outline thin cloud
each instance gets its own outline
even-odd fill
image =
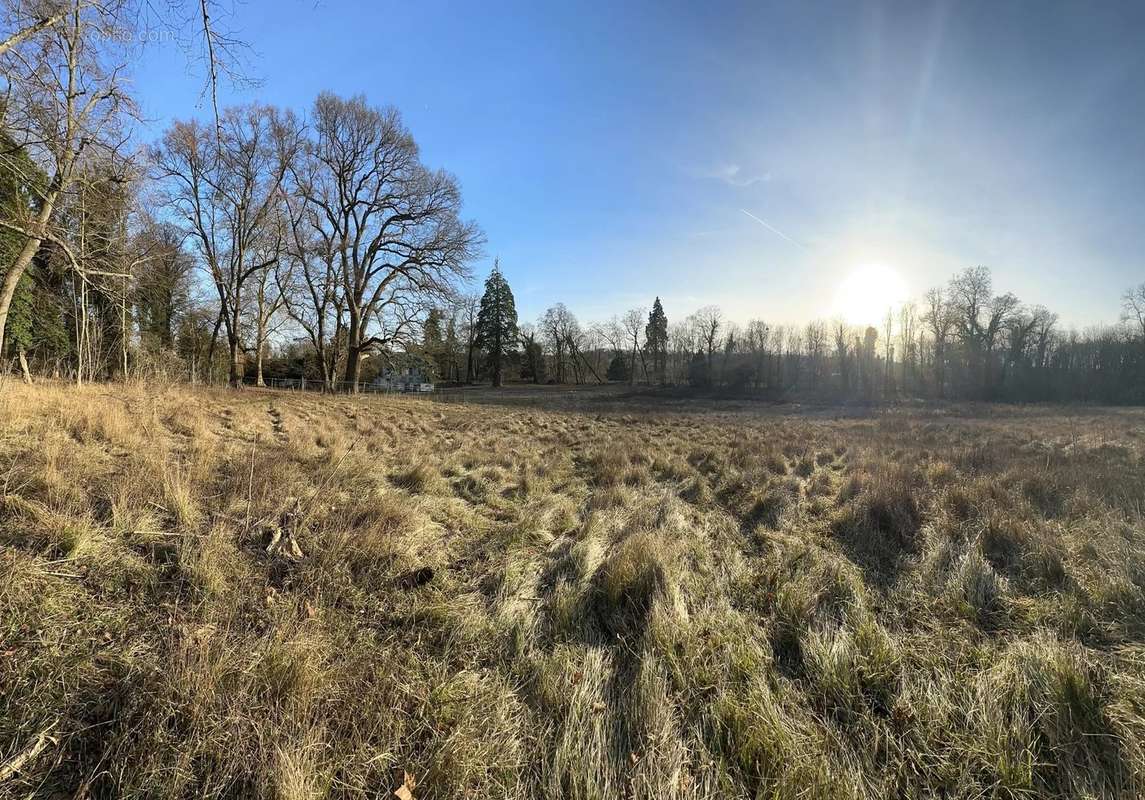
[[[802,249],[808,249],[806,245],[790,237],[774,227],[764,220],[746,210],[741,208],[740,211],[750,218],[754,220],[770,231],[786,241]]]
[[[755,172],[744,169],[741,165],[734,163],[726,163],[715,167],[696,171],[696,175],[701,178],[721,181],[727,185],[739,188],[745,188],[761,182],[771,181],[771,172]]]

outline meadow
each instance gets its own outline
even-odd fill
[[[1145,412],[1095,408],[932,406],[856,411],[608,398],[609,402],[515,406],[139,386],[25,387],[8,383],[0,394],[0,797],[126,798],[818,798],[1141,797],[1145,787]]]

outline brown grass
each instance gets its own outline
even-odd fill
[[[1140,797],[1145,791],[1145,443],[1141,412],[930,409],[848,420],[751,409],[620,407],[605,413],[438,405],[419,401],[131,388],[27,388],[8,385],[0,396],[0,771],[0,796],[340,798],[388,796],[411,773],[417,798],[950,797]],[[267,554],[277,530],[291,544]]]

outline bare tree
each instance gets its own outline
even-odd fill
[[[583,327],[581,337],[581,356],[585,363],[586,369],[599,380],[601,375],[606,375],[608,364],[606,356],[606,346],[611,346],[605,336],[603,326],[598,324]]]
[[[744,348],[751,358],[752,364],[752,378],[753,388],[758,389],[762,386],[767,376],[767,361],[769,357],[768,348],[772,329],[762,320],[754,319],[748,322],[744,334]]]
[[[908,389],[908,370],[913,371],[917,353],[916,332],[917,322],[917,310],[914,302],[906,302],[899,308],[899,331],[901,374],[901,387],[904,391]]]
[[[1122,297],[1122,309],[1121,320],[1134,326],[1139,333],[1142,344],[1145,347],[1145,281],[1137,286],[1126,290]]]
[[[980,266],[965,271],[951,280],[949,287],[949,297],[959,333],[972,358],[972,366],[976,366],[981,372],[981,386],[984,391],[988,391],[991,384],[991,362],[999,337],[1010,316],[1019,306],[1018,298],[1009,293],[992,297],[992,278],[988,269]]]
[[[710,379],[713,365],[712,357],[723,320],[722,313],[718,307],[710,305],[697,310],[692,316],[699,337],[702,342],[706,352],[706,361]]]
[[[198,122],[176,122],[150,154],[157,178],[163,182],[167,204],[189,234],[203,266],[216,290],[229,350],[228,380],[232,387],[241,387],[243,374],[243,323],[249,280],[278,264],[279,249],[267,247],[267,238],[282,236],[276,218],[286,176],[300,146],[302,128],[292,113],[258,104],[228,109],[221,118],[221,138],[216,145],[213,133]]]
[[[883,323],[884,345],[884,382],[883,393],[885,397],[889,397],[892,391],[894,354],[893,335],[894,312],[892,308],[888,307]]]
[[[568,370],[572,371],[573,380],[577,385],[584,381],[584,372],[588,371],[598,383],[603,381],[599,373],[585,355],[586,334],[573,313],[562,303],[558,303],[548,309],[537,324],[537,331],[551,353],[554,380],[558,383],[565,383],[568,377]]]
[[[263,367],[266,351],[270,338],[280,330],[285,321],[282,314],[287,300],[280,281],[276,280],[279,264],[283,261],[284,235],[282,219],[277,219],[270,224],[276,228],[275,232],[262,237],[262,241],[255,253],[255,261],[263,266],[251,276],[251,297],[244,310],[247,317],[246,326],[254,331],[252,348],[255,354],[256,374],[256,386],[265,386]]]
[[[1034,311],[1035,323],[1033,332],[1034,366],[1041,370],[1049,367],[1049,352],[1052,341],[1055,337],[1055,328],[1058,318],[1057,314],[1053,313],[1041,306],[1037,306]]]
[[[620,322],[630,350],[629,379],[630,385],[635,385],[637,372],[636,367],[637,354],[641,353],[640,342],[640,336],[644,329],[644,315],[642,309],[636,308],[625,312]]]
[[[593,327],[596,331],[599,338],[615,356],[623,353],[626,348],[627,335],[620,318],[614,315],[608,321],[595,324]]]
[[[286,223],[286,245],[274,273],[278,295],[287,314],[305,333],[315,354],[325,392],[334,391],[341,358],[345,319],[341,287],[336,264],[337,251],[334,243],[319,220],[317,210],[299,197],[284,197],[283,210]]]
[[[827,333],[825,325],[820,321],[813,321],[805,326],[804,337],[810,372],[812,389],[817,389],[823,368],[827,346]]]
[[[803,333],[796,325],[784,327],[784,360],[786,368],[786,375],[782,377],[784,389],[791,389],[798,386],[801,376],[801,361],[804,345]]]
[[[668,332],[668,344],[671,380],[675,383],[681,382],[687,376],[687,367],[696,349],[695,320],[690,316],[681,321],[669,323]]]
[[[851,342],[855,337],[854,333],[844,320],[838,319],[833,322],[832,329],[835,355],[838,367],[840,379],[840,389],[846,395],[851,389],[852,368],[853,361],[850,356]]]
[[[429,304],[451,300],[456,282],[468,276],[467,264],[477,253],[483,240],[476,225],[459,220],[461,197],[455,178],[442,171],[430,171],[420,163],[417,146],[394,108],[373,108],[361,96],[347,100],[325,92],[315,102],[312,122],[314,135],[307,148],[308,169],[299,171],[295,189],[317,212],[314,216],[324,238],[331,243],[345,307],[347,348],[344,379],[356,389],[363,360],[372,352],[401,342],[415,333],[422,312]]]
[[[945,397],[945,382],[947,353],[951,337],[957,324],[952,310],[941,288],[934,288],[925,293],[925,309],[922,319],[929,329],[932,339],[934,351],[934,368],[936,395],[940,398]]]
[[[553,375],[557,383],[566,383],[566,368],[570,365],[572,344],[569,340],[580,330],[576,319],[563,303],[558,303],[548,309],[539,321],[537,326],[552,356]],[[572,365],[575,371],[575,361]]]
[[[472,292],[460,295],[456,301],[456,305],[459,310],[466,350],[466,383],[473,383],[477,378],[478,371],[476,338],[477,334],[477,318],[479,313],[481,294]]]

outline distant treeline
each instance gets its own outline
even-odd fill
[[[1062,329],[1055,314],[1041,306],[1027,307],[1011,294],[994,295],[990,271],[980,267],[966,270],[941,287],[887,314],[880,326],[853,326],[841,321],[814,321],[804,325],[771,325],[760,319],[741,324],[726,319],[718,308],[708,305],[678,321],[669,320],[658,297],[647,314],[637,308],[603,323],[582,324],[564,304],[555,304],[536,321],[517,326],[512,345],[505,351],[503,368],[509,380],[542,383],[618,382],[639,385],[688,387],[703,393],[782,399],[803,398],[830,401],[877,401],[910,398],[1117,403],[1145,403],[1145,284],[1124,293],[1121,322],[1080,331]],[[425,317],[420,342],[379,362],[422,373],[429,380],[464,383],[491,379],[492,367],[487,347],[481,347],[479,314],[481,296],[463,296],[451,307],[434,309]],[[266,362],[270,376],[320,378],[307,347],[291,344]]]
[[[679,321],[669,321],[658,297],[647,313],[636,309],[602,324],[582,325],[562,303],[552,307],[534,324],[520,326],[519,347],[509,354],[509,369],[525,381],[571,383],[606,381],[693,387],[704,392],[776,398],[807,397],[829,401],[880,400],[908,397],[1013,401],[1073,401],[1117,404],[1145,402],[1145,283],[1123,294],[1121,322],[1080,331],[1062,329],[1055,314],[1042,306],[1026,307],[1012,293],[994,294],[990,270],[978,266],[954,276],[947,285],[927,292],[921,302],[908,302],[885,316],[880,326],[853,326],[841,321],[814,321],[804,325],[771,325],[760,319],[741,324],[727,320],[716,306],[705,307]],[[486,375],[482,358],[463,347],[466,314],[447,318],[448,337],[438,336],[444,314],[438,311],[419,350],[438,376],[459,381],[478,379]]]

